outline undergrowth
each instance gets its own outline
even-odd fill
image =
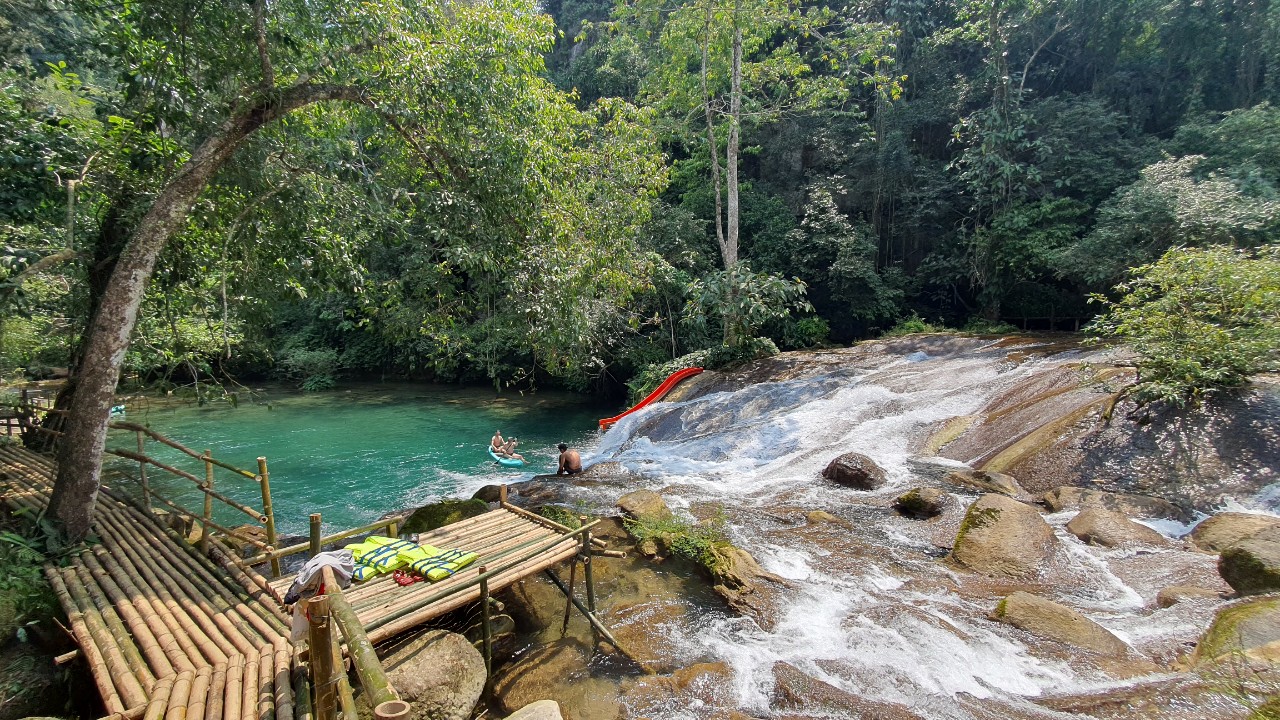
[[[712,370],[730,367],[754,360],[779,354],[779,350],[772,340],[758,337],[752,338],[732,346],[723,345],[696,351],[667,362],[648,365],[627,383],[630,390],[630,399],[633,404],[640,401],[660,385],[668,376],[682,369],[697,367]]]
[[[671,554],[698,564],[718,576],[724,568],[725,559],[720,551],[730,546],[725,530],[725,518],[718,514],[712,520],[698,524],[674,517],[662,519],[639,520],[625,519],[624,524],[629,533],[639,542],[651,539],[668,549]]]

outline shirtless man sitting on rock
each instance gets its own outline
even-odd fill
[[[561,443],[557,446],[560,451],[557,475],[565,474],[568,475],[580,474],[583,470],[579,453],[575,450],[570,450],[566,443]]]

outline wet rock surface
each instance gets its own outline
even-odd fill
[[[390,682],[402,699],[412,704],[412,720],[468,720],[485,687],[486,671],[483,657],[464,636],[441,630],[428,630],[417,638],[397,647],[388,655],[381,656]]]
[[[1066,526],[1067,530],[1085,543],[1109,547],[1153,546],[1160,547],[1168,545],[1168,541],[1157,531],[1133,521],[1119,513],[1097,507],[1088,507],[1076,515]]]
[[[951,554],[952,559],[961,567],[989,575],[1028,579],[1037,576],[1056,548],[1057,540],[1047,522],[1031,507],[1002,495],[986,494],[972,504],[967,511]]]
[[[1273,516],[1250,513],[1224,512],[1213,516],[1198,524],[1194,530],[1189,534],[1188,539],[1195,547],[1207,552],[1219,553],[1245,539],[1262,531],[1280,527],[1280,519]]]
[[[997,493],[1017,498],[1028,496],[1019,483],[1013,476],[997,472],[992,472],[970,469],[962,469],[950,472],[942,479],[945,483],[972,491],[987,493]]]
[[[1280,591],[1280,526],[1257,532],[1229,546],[1221,552],[1218,562],[1219,572],[1225,581],[1240,595],[1252,595]]]
[[[779,661],[773,667],[775,682],[773,694],[781,708],[802,709],[812,712],[835,712],[847,717],[855,717],[878,720],[923,720],[922,716],[913,712],[904,705],[879,701],[853,694],[810,676],[787,663]]]
[[[831,461],[821,473],[824,478],[845,486],[860,490],[874,490],[882,486],[887,480],[885,471],[870,458],[859,453],[850,453],[840,455]]]
[[[896,498],[893,505],[894,509],[904,516],[921,519],[931,518],[942,514],[953,501],[950,495],[936,488],[923,487],[913,489]]]
[[[1024,592],[1016,592],[1002,600],[992,614],[993,619],[1004,622],[1036,635],[1059,642],[1083,648],[1103,655],[1122,657],[1129,652],[1129,646],[1112,633],[1073,609],[1047,599]]]
[[[650,490],[638,490],[622,496],[617,502],[617,507],[627,516],[643,522],[657,522],[673,518],[673,513],[658,493]]]
[[[1097,508],[1114,512],[1128,517],[1157,518],[1181,520],[1188,517],[1187,512],[1170,502],[1159,498],[1074,487],[1059,487],[1044,494],[1041,498],[1051,511],[1056,512]]]

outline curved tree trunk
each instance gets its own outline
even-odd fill
[[[58,472],[48,509],[70,539],[79,540],[88,533],[97,498],[110,409],[137,314],[159,253],[171,237],[184,227],[191,207],[214,174],[228,161],[240,144],[259,128],[297,109],[318,102],[336,100],[370,104],[363,91],[355,86],[297,85],[259,99],[254,105],[227,120],[214,134],[203,142],[159,195],[141,221],[118,260],[84,342],[80,371],[69,407],[70,414],[58,451]]]

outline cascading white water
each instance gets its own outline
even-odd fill
[[[1028,634],[986,619],[1000,595],[964,589],[957,573],[943,563],[935,528],[888,511],[890,500],[921,481],[910,462],[930,429],[946,419],[975,413],[994,397],[1027,378],[1082,359],[1080,352],[1062,352],[1010,362],[1007,346],[972,340],[959,350],[850,353],[822,370],[791,380],[755,384],[678,403],[662,403],[628,417],[605,436],[591,461],[617,461],[659,492],[679,514],[720,507],[732,542],[749,550],[765,569],[789,580],[770,629],[721,611],[708,611],[695,621],[696,631],[673,640],[683,661],[722,661],[732,668],[734,705],[759,715],[771,712],[774,662],[784,661],[836,687],[871,699],[904,704],[927,718],[974,718],[958,698],[969,696],[1016,703],[1045,694],[1080,691],[1116,679],[1096,666],[1043,650]],[[1130,552],[1084,546],[1062,528],[1072,513],[1048,517],[1069,553],[1061,576],[1039,591],[1080,610],[1152,658],[1164,661],[1206,627],[1211,610],[1153,610],[1150,606],[1163,578],[1142,568],[1152,564]],[[832,458],[848,451],[868,455],[887,472],[888,484],[872,493],[848,489],[822,479],[819,472]],[[1157,555],[1188,572],[1211,572],[1212,558],[1170,548]],[[821,509],[847,520],[849,527],[818,532],[806,526],[804,515]],[[603,509],[618,497],[612,490],[593,489],[583,496]],[[704,708],[666,707],[662,717],[705,717]],[[1181,527],[1155,525],[1166,533]],[[977,496],[960,494],[963,505]]]

